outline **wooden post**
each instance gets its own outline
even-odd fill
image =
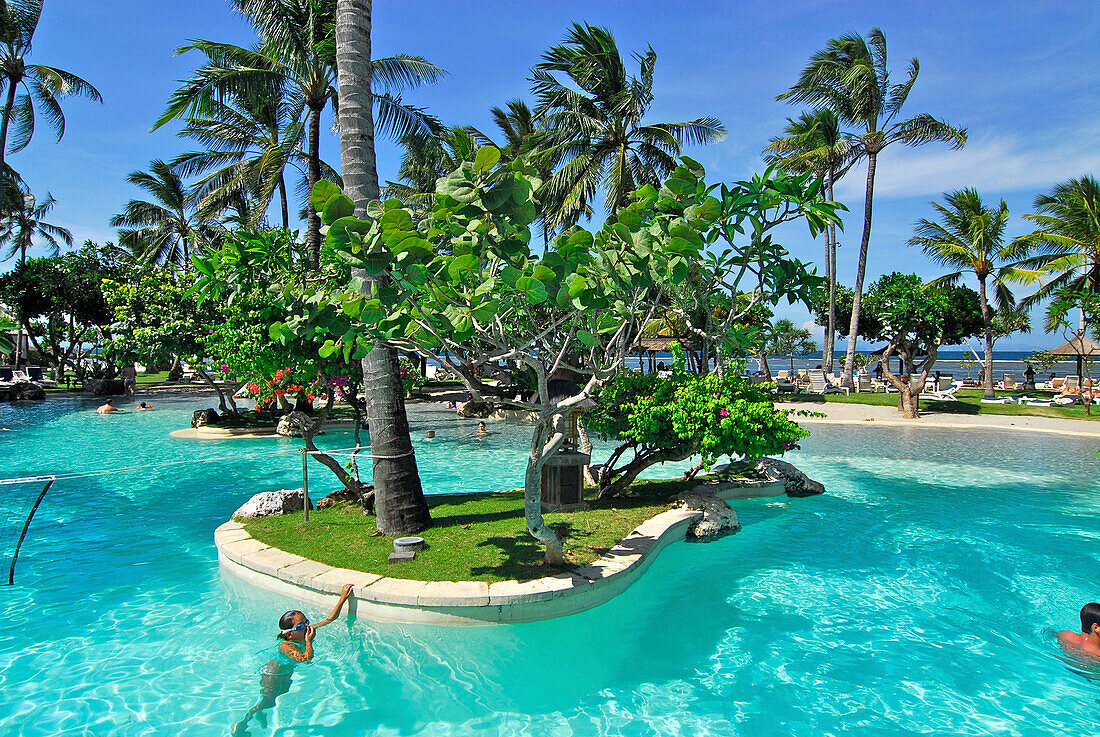
[[[309,451],[303,448],[303,505],[305,522],[309,522],[309,511],[310,503],[308,485],[308,465]]]

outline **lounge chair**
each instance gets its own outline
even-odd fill
[[[981,403],[996,404],[1016,404],[1016,400],[1011,397],[1003,397],[985,398],[983,397],[980,401]]]
[[[998,383],[998,388],[1005,390],[1016,390],[1016,378],[1014,374],[1004,374],[1002,382]]]
[[[781,370],[776,373],[775,378],[776,382],[787,382],[790,380],[789,376],[789,372],[786,370]]]
[[[1057,377],[1052,380],[1044,384],[1042,388],[1052,391],[1059,392],[1061,391],[1066,379]]]
[[[856,389],[857,392],[876,392],[876,390],[872,383],[872,378],[867,374],[861,373],[856,375],[855,379]],[[835,381],[832,381],[833,384],[839,384]]]
[[[27,366],[27,373],[31,381],[45,387],[56,387],[59,383],[56,381],[51,379],[45,378],[42,368],[38,366]]]
[[[922,400],[959,401],[955,395],[959,388],[959,384],[955,383],[951,374],[942,374],[935,386],[921,393],[919,397]]]
[[[827,381],[823,370],[817,369],[808,371],[808,376],[810,383],[809,392],[823,395],[833,393],[844,393],[846,396],[850,395],[850,388],[832,385]]]

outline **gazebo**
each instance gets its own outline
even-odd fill
[[[640,364],[644,370],[645,358],[648,357],[649,373],[657,372],[657,353],[669,353],[669,346],[674,342],[679,342],[683,348],[685,352],[689,354],[689,365],[693,357],[692,353],[700,349],[694,340],[689,337],[658,336],[654,337],[641,337],[633,348],[638,352]]]
[[[1073,356],[1077,358],[1077,372],[1079,380],[1083,378],[1084,370],[1084,361],[1086,357],[1100,356],[1100,345],[1089,338],[1081,331],[1062,345],[1048,352],[1052,354],[1062,356]]]

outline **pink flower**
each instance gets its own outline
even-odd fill
[[[221,367],[221,371],[224,373],[228,373],[229,369],[228,365],[223,363]]]
[[[725,418],[729,416],[728,410],[724,407],[720,409],[719,415],[721,418]]]

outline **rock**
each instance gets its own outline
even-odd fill
[[[11,401],[30,400],[40,400],[46,398],[46,394],[43,388],[36,383],[20,381],[11,385],[8,390]]]
[[[248,519],[262,517],[275,516],[302,510],[304,495],[302,489],[284,489],[276,491],[262,492],[255,495],[233,513],[232,517],[236,519]]]
[[[292,411],[279,418],[276,428],[276,434],[285,437],[303,437],[304,433],[312,426],[313,420],[305,412],[297,411]]]
[[[735,512],[725,501],[711,495],[689,492],[678,497],[677,501],[682,509],[702,511],[704,516],[690,526],[685,538],[690,541],[710,541],[740,531],[741,527]]]
[[[825,493],[825,488],[823,484],[810,478],[791,464],[782,460],[767,458],[760,458],[755,465],[755,471],[768,481],[784,481],[786,493],[790,497],[805,497]]]
[[[373,486],[369,484],[362,484],[362,493],[357,493],[349,490],[344,486],[319,500],[316,505],[317,509],[326,509],[340,502],[349,502],[358,504],[365,507],[367,504],[367,496],[373,493]]]
[[[95,379],[85,384],[85,389],[95,396],[115,396],[125,394],[125,386],[122,380],[118,379]]]
[[[216,426],[220,420],[220,416],[216,410],[212,408],[197,410],[193,413],[191,424],[192,429],[206,426]]]
[[[494,408],[487,402],[476,400],[472,400],[459,405],[457,412],[459,416],[470,418],[487,419],[493,414]]]

